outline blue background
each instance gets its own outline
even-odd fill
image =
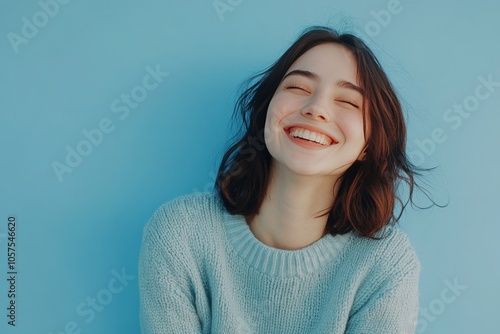
[[[239,84],[249,76],[273,63],[307,25],[324,24],[356,32],[372,46],[401,96],[409,120],[408,150],[420,167],[440,166],[426,177],[435,200],[450,203],[445,209],[408,210],[400,224],[408,234],[422,262],[419,333],[500,333],[498,302],[500,295],[498,200],[498,162],[500,86],[478,88],[484,99],[473,98],[481,78],[500,82],[499,1],[401,1],[398,5],[392,0],[346,2],[336,1],[277,1],[221,0],[228,10],[218,13],[212,1],[72,1],[47,9],[52,15],[40,13],[44,2],[23,1],[0,4],[0,116],[0,279],[0,332],[5,333],[73,333],[77,327],[84,333],[139,333],[137,267],[143,225],[161,204],[181,194],[210,190],[228,136],[229,120]],[[7,219],[11,214],[17,218],[17,327],[7,326]],[[65,163],[68,146],[74,150],[85,137],[82,131],[95,129],[107,118],[113,128],[74,169],[58,178],[53,168],[54,162]],[[129,93],[148,95],[126,114],[113,112],[112,102]],[[155,67],[168,74],[151,91],[141,90],[143,78]],[[471,115],[450,121],[444,119],[452,105],[468,103]],[[23,26],[35,21],[40,26],[19,45],[11,41],[15,33],[23,39]],[[128,277],[120,282],[113,278],[122,271]],[[97,300],[98,311],[90,311],[92,298]],[[422,205],[429,204],[421,194],[416,200]],[[440,134],[430,143],[434,128]]]

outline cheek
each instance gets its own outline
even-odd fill
[[[364,145],[365,141],[363,127],[363,117],[361,113],[350,113],[343,116],[342,122],[342,129],[346,137],[350,142],[355,143],[359,143],[360,145]]]
[[[268,114],[272,114],[273,117],[280,120],[285,117],[289,114],[293,112],[294,109],[296,109],[296,102],[289,97],[279,93],[274,96],[270,102],[268,110]]]
[[[288,101],[276,94],[270,102],[267,112],[266,119],[266,131],[273,131],[275,134],[282,126],[282,120],[288,116],[292,111],[293,109]]]

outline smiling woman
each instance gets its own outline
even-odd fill
[[[269,68],[250,79],[251,85],[239,98],[235,111],[241,114],[243,131],[223,156],[215,185],[216,193],[191,194],[179,197],[160,207],[145,226],[140,260],[141,322],[143,333],[399,333],[414,333],[418,314],[418,291],[420,262],[407,237],[395,224],[412,196],[418,169],[409,162],[405,153],[406,129],[401,107],[393,88],[374,55],[357,36],[339,33],[326,27],[311,27]],[[405,181],[409,187],[409,198],[396,216],[395,202],[403,202],[396,194],[397,184]],[[264,143],[259,147],[252,138]]]

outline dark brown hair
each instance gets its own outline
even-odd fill
[[[232,144],[223,156],[214,187],[228,212],[252,217],[258,213],[264,199],[269,181],[272,158],[264,143],[264,127],[268,107],[274,93],[293,62],[310,49],[323,43],[336,43],[351,51],[356,61],[358,80],[365,93],[363,99],[363,120],[366,143],[364,149],[366,155],[362,161],[356,160],[338,180],[340,184],[334,202],[324,215],[329,214],[325,231],[333,235],[346,233],[353,230],[362,236],[373,238],[374,234],[391,222],[397,223],[409,201],[413,202],[413,191],[415,186],[419,188],[414,178],[421,172],[431,170],[417,167],[410,162],[405,152],[406,142],[406,127],[400,103],[393,87],[374,54],[361,39],[352,34],[341,34],[327,27],[315,26],[307,29],[300,36],[277,61],[268,68],[249,79],[247,88],[237,100],[233,117],[241,116],[240,136],[236,135]],[[404,204],[397,194],[398,185],[403,180],[409,187],[408,199]],[[399,215],[394,214],[396,201],[402,205]],[[371,129],[369,137],[366,130],[367,118]]]

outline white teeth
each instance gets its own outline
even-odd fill
[[[312,141],[313,141],[326,146],[330,145],[330,139],[326,136],[325,135],[307,130],[299,129],[298,130],[297,128],[292,131],[290,131],[290,135],[294,137],[298,137]]]

